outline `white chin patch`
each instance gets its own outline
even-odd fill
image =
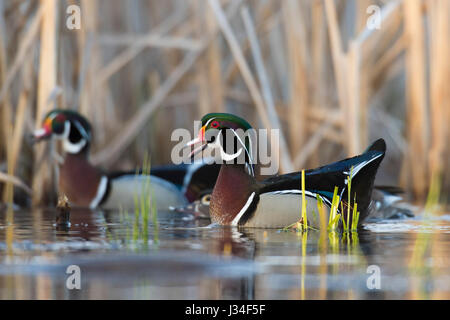
[[[78,143],[71,143],[68,139],[64,139],[63,145],[65,152],[75,154],[79,153],[86,145],[86,141],[85,139],[81,139]]]
[[[58,139],[62,139],[63,141],[63,147],[65,152],[67,153],[76,154],[78,153],[86,146],[87,142],[85,139],[81,139],[80,141],[76,143],[72,143],[69,141],[69,137],[71,126],[70,122],[66,121],[64,125],[64,132],[60,135],[55,135]]]
[[[242,148],[239,149],[238,152],[237,152],[233,154],[229,154],[224,151],[223,148],[220,143],[220,138],[221,132],[219,132],[215,142],[210,145],[213,146],[211,147],[220,149],[221,159],[226,162],[231,161],[237,158],[242,152]]]

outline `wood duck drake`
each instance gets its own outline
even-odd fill
[[[45,117],[42,128],[33,133],[35,141],[41,141],[53,137],[62,140],[65,154],[64,161],[60,167],[59,178],[59,191],[65,194],[73,205],[80,207],[111,209],[134,209],[134,198],[143,192],[143,184],[148,177],[130,172],[124,173],[107,173],[89,163],[88,157],[92,135],[90,123],[77,112],[66,110],[55,110],[48,113]],[[150,182],[153,194],[156,201],[157,209],[166,209],[172,206],[180,206],[188,203],[183,194],[173,183],[151,175]]]
[[[209,160],[203,161],[196,161],[190,164],[168,165],[159,166],[152,168],[151,174],[173,183],[182,191],[190,203],[184,206],[171,208],[176,212],[190,214],[197,218],[210,218],[209,209],[212,192],[220,171],[221,164],[213,163]],[[372,191],[372,195],[368,211],[368,218],[372,221],[387,219],[401,219],[415,217],[413,212],[416,208],[405,202],[402,196],[404,192],[401,188],[394,186],[379,186],[375,185]]]
[[[233,150],[224,150],[224,140],[228,135],[224,132],[229,130],[237,136],[235,132],[239,129],[245,131],[251,129],[250,123],[234,115],[221,113],[211,113],[201,119],[202,127],[197,138],[190,142],[188,146],[199,143],[203,144],[194,150],[192,154],[200,152],[208,147],[219,148],[224,162],[221,167],[210,201],[210,214],[212,222],[223,225],[266,228],[282,228],[299,221],[301,204],[301,172],[298,172],[271,177],[262,181],[257,181],[254,176],[254,172],[249,151],[253,141],[236,139]],[[363,154],[337,162],[315,169],[305,171],[305,194],[307,201],[308,222],[311,218],[312,212],[317,209],[317,197],[322,198],[328,215],[331,204],[334,188],[338,186],[338,193],[344,208],[344,218],[346,219],[347,180],[352,174],[351,200],[356,198],[361,222],[367,217],[375,176],[378,168],[385,155],[386,147],[384,140],[379,138]],[[246,154],[245,163],[238,163],[231,155],[240,153],[241,148]],[[210,130],[215,132],[208,136]]]

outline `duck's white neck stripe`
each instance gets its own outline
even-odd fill
[[[251,204],[255,195],[255,192],[253,192],[248,199],[246,203],[240,211],[233,220],[231,224],[233,226],[237,226],[242,216],[247,210]]]
[[[107,190],[108,179],[106,176],[102,176],[98,187],[96,196],[95,197],[91,202],[89,206],[92,209],[97,208],[99,204],[103,198]]]

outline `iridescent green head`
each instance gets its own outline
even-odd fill
[[[191,155],[198,153],[208,147],[216,148],[220,150],[220,154],[223,161],[230,162],[239,163],[239,159],[243,159],[243,163],[249,167],[253,167],[252,154],[252,142],[255,142],[256,136],[253,140],[254,131],[251,125],[245,120],[235,115],[226,113],[211,113],[204,116],[201,120],[201,128],[197,138],[191,141],[188,145],[192,145],[198,143],[203,143],[199,148],[195,149]],[[253,170],[249,170],[253,175]]]

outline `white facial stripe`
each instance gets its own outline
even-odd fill
[[[76,154],[78,153],[86,146],[87,142],[85,139],[81,139],[78,143],[71,143],[68,139],[64,139],[63,143],[63,147],[66,153]]]
[[[65,121],[64,126],[64,132],[61,134],[55,134],[55,137],[63,140],[63,145],[64,151],[68,153],[75,154],[79,153],[86,145],[87,144],[87,140],[83,138],[77,143],[71,143],[69,140],[69,136],[71,127],[71,123],[69,121]]]
[[[249,165],[251,171],[250,172],[252,176],[254,176],[254,172],[251,163],[253,163],[253,160],[249,151],[246,147],[245,145],[239,136],[235,131],[236,130],[231,129],[234,134],[237,138],[240,143],[245,150],[249,158],[250,163],[250,167]],[[251,140],[250,142],[250,147],[251,145]]]
[[[91,202],[89,206],[92,209],[97,208],[99,204],[103,198],[107,190],[107,187],[108,179],[106,176],[102,176],[98,187],[97,189],[97,193],[95,197]]]
[[[216,119],[217,118],[213,118],[209,119],[205,125],[205,129],[209,124],[209,123]]]
[[[255,195],[255,192],[253,192],[248,199],[245,205],[244,206],[236,216],[233,220],[231,224],[233,226],[237,226],[242,216],[247,210],[251,204]]]
[[[214,143],[210,143],[209,145],[214,148],[219,148],[221,154],[222,160],[226,161],[231,161],[237,158],[242,152],[242,148],[237,152],[234,154],[229,154],[224,151],[222,146],[220,144],[220,137],[222,133],[220,130]],[[246,147],[244,143],[235,130],[230,128],[230,129],[237,138],[242,147],[243,147],[249,158],[250,163],[254,163],[250,152],[249,151]],[[254,170],[252,165],[251,164],[246,166],[248,171],[251,176],[254,176]],[[217,118],[211,118],[206,122],[205,127],[207,127],[212,121],[216,119]],[[189,146],[195,143],[196,143],[198,139],[195,139],[188,143]],[[251,147],[251,142],[250,144],[250,149]]]
[[[236,153],[231,155],[226,153],[220,143],[220,137],[222,133],[222,131],[219,131],[219,133],[217,136],[216,140],[211,144],[210,145],[215,148],[219,148],[220,150],[221,157],[225,162],[234,160],[235,159],[241,154],[242,150],[242,148]]]

